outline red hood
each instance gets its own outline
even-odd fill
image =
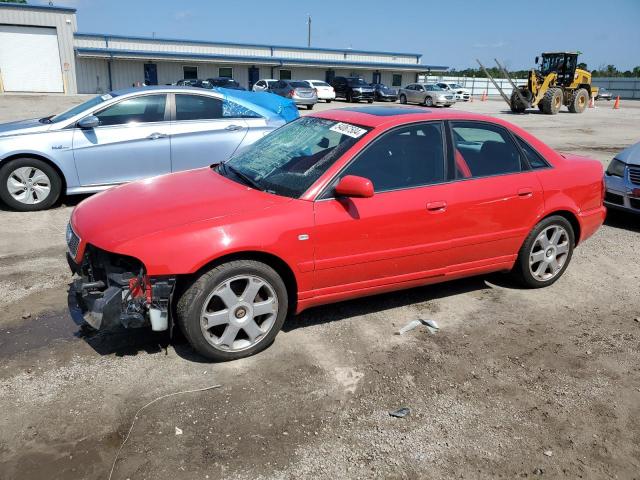
[[[257,211],[281,203],[289,202],[289,198],[276,196],[252,189],[221,176],[209,168],[193,170],[165,175],[122,185],[91,197],[79,204],[72,213],[72,224],[83,243],[87,242],[109,251],[129,240],[181,225],[200,221],[213,219],[251,210]]]

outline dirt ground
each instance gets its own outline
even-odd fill
[[[253,358],[213,365],[196,356],[182,338],[164,348],[166,338],[142,331],[86,336],[67,312],[67,286],[71,278],[65,262],[64,228],[76,199],[65,199],[57,209],[26,214],[0,210],[0,479],[107,479],[116,452],[139,408],[161,395],[219,385],[217,389],[168,397],[149,406],[140,415],[114,469],[113,479],[336,479],[341,478],[444,479],[549,478],[640,479],[640,218],[610,213],[604,228],[577,249],[567,273],[552,287],[535,291],[518,289],[503,274],[475,278],[316,308],[289,320],[271,348]],[[623,101],[619,111],[606,101],[580,115],[509,114],[501,101],[474,102],[452,107],[500,116],[524,127],[559,151],[590,155],[606,164],[617,151],[640,139],[640,102]],[[0,121],[50,114],[84,98],[80,97],[0,96]],[[421,327],[399,337],[397,330],[415,318],[437,320],[441,330],[433,335]],[[393,418],[388,413],[403,406],[412,409],[406,418]]]

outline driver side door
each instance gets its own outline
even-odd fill
[[[73,153],[80,184],[84,186],[112,185],[167,173],[171,171],[169,130],[170,126],[166,94],[149,94],[126,98],[93,114],[100,120],[100,125],[91,129],[83,129],[76,127],[73,132]]]

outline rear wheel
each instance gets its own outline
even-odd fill
[[[424,105],[428,107],[434,106],[433,105],[433,101],[432,97],[428,96],[426,96],[424,101]]]
[[[528,236],[520,250],[516,265],[513,272],[518,280],[524,285],[530,288],[540,288],[550,285],[559,279],[569,265],[575,244],[575,234],[569,221],[561,216],[551,216],[538,223]]]
[[[588,105],[589,97],[588,91],[582,88],[574,91],[571,98],[568,108],[571,113],[582,113]]]
[[[325,99],[326,103],[330,103],[333,101],[331,99],[327,99],[326,101]]]
[[[353,98],[351,92],[347,92],[346,96],[346,100],[347,102],[351,103],[353,102]]]
[[[314,106],[313,104],[308,104],[310,105],[306,105],[306,107],[308,110],[312,110]]]
[[[523,103],[518,94],[518,90],[513,90],[510,100],[510,107],[512,112],[517,113],[524,113],[528,105]],[[520,90],[519,92],[522,97],[526,100],[528,100],[527,92],[530,95],[529,91]]]
[[[374,100],[370,99],[366,101],[370,104],[374,102],[372,101]]]
[[[181,294],[176,307],[177,320],[189,342],[198,353],[212,360],[223,361],[238,359],[252,355],[264,349],[272,342],[284,323],[288,309],[288,293],[281,277],[269,266],[260,262],[249,260],[237,260],[220,265],[204,273]]]
[[[18,158],[5,163],[0,170],[0,198],[10,207],[19,211],[30,211],[43,210],[50,207],[56,202],[60,195],[62,187],[62,180],[54,168],[42,160],[30,158]]]
[[[562,100],[563,94],[562,89],[558,88],[549,88],[541,101],[542,105],[542,109],[543,113],[548,114],[557,114],[562,106]]]
[[[406,104],[407,102],[406,96],[403,93],[401,96],[400,94],[399,100],[401,104]]]

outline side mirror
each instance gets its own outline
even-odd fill
[[[79,128],[84,129],[92,129],[99,126],[100,125],[100,121],[97,117],[93,115],[88,115],[90,116],[85,117],[79,121],[78,122],[77,124]]]
[[[372,182],[368,179],[363,177],[351,175],[344,176],[346,177],[341,178],[335,188],[335,192],[336,196],[362,198],[368,198],[374,196],[374,188]]]
[[[539,60],[539,58],[537,55],[535,58],[535,64],[538,64]]]

